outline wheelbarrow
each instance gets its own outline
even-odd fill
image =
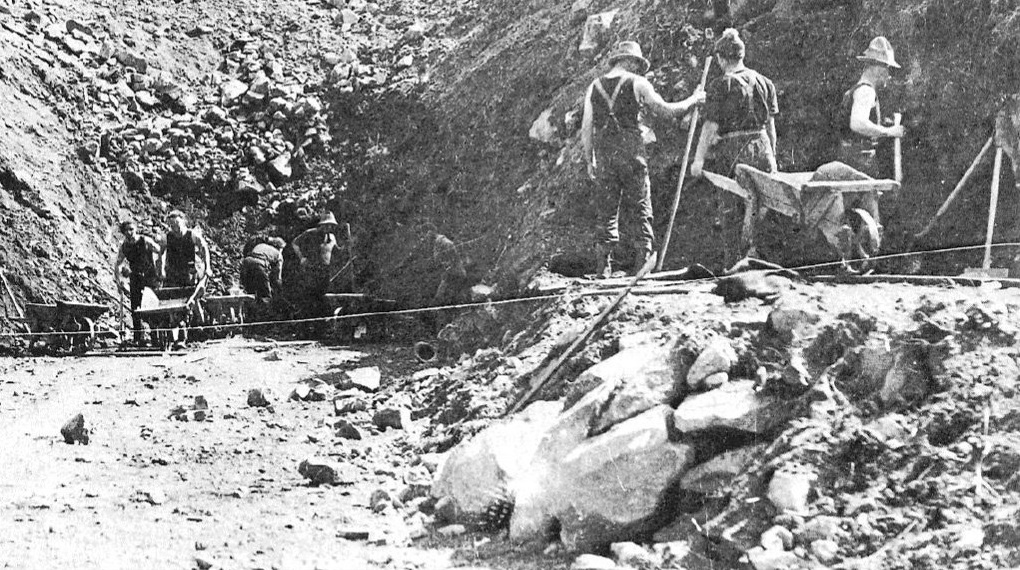
[[[137,317],[151,329],[154,343],[158,348],[167,349],[176,344],[185,344],[188,338],[188,327],[204,323],[205,317],[200,301],[204,295],[207,277],[203,277],[195,286],[151,289],[152,294],[143,294],[142,305],[133,312]]]
[[[206,325],[243,324],[246,320],[248,311],[256,300],[255,295],[241,294],[235,295],[213,296],[204,297],[201,301],[204,315],[204,321]]]
[[[396,308],[396,300],[381,299],[360,293],[336,293],[325,295],[325,301],[334,317],[349,315],[387,311]],[[387,318],[360,317],[356,319],[345,319],[339,318],[333,320],[333,335],[337,338],[344,340],[357,340],[363,338],[382,338],[388,335]]]
[[[717,188],[734,194],[744,201],[745,211],[741,234],[741,249],[747,251],[754,247],[756,220],[770,210],[788,218],[809,232],[818,231],[847,267],[859,271],[864,270],[881,248],[881,231],[878,208],[878,197],[884,193],[899,191],[900,183],[893,180],[872,178],[840,162],[830,162],[813,172],[767,173],[747,165],[737,165],[735,179],[705,171],[705,178]]]
[[[23,322],[32,334],[29,338],[29,349],[34,348],[37,342],[43,340],[47,346],[59,349],[87,351],[93,348],[97,339],[96,321],[110,308],[105,305],[64,301],[58,301],[52,304],[26,303],[23,317],[14,318]]]

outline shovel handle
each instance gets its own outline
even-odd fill
[[[902,144],[901,137],[896,137],[893,142],[894,154],[894,180],[897,182],[902,182],[903,177],[902,164]],[[902,113],[893,113],[893,122],[894,126],[900,126],[902,119]]]
[[[685,180],[689,158],[700,113],[700,108],[696,108],[692,113],[684,152],[682,156],[681,168],[672,206],[668,224],[658,256],[656,270],[661,272],[669,244],[680,200],[681,191]],[[706,59],[699,87],[703,89],[705,87],[712,60],[709,55]]]

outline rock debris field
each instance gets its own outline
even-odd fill
[[[569,287],[558,302],[478,311],[453,326],[481,330],[488,321],[521,322],[492,347],[427,363],[415,361],[411,346],[377,345],[344,346],[234,338],[194,345],[182,356],[5,357],[0,362],[0,505],[0,563],[15,568],[506,568],[1003,568],[1017,564],[1020,445],[1017,432],[1017,291],[994,286],[947,288],[886,284],[865,286],[792,283],[774,305],[753,299],[727,304],[706,285],[692,285],[688,294],[631,297],[531,407],[502,419],[538,367],[610,301]]]

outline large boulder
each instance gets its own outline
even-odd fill
[[[660,404],[669,403],[683,391],[682,365],[677,352],[672,344],[664,345],[644,345],[624,350],[586,370],[573,382],[574,390],[568,396],[568,403],[576,399],[579,391],[583,390],[587,392],[581,399],[586,399],[594,388],[612,385],[612,389],[605,388],[596,394],[597,416],[590,421],[591,435],[604,432],[614,425],[639,414]]]
[[[484,513],[491,502],[516,486],[516,482],[528,471],[540,440],[556,418],[560,408],[560,403],[543,401],[535,403],[505,422],[492,425],[452,450],[441,468],[432,488],[432,495],[437,498],[447,497],[453,501],[459,519],[471,523]]]
[[[613,427],[608,432],[582,440],[566,453],[550,454],[548,449],[540,449],[537,454],[542,460],[530,484],[518,488],[510,533],[515,541],[545,538],[555,520],[559,522],[563,543],[572,550],[588,550],[616,542],[628,540],[649,531],[662,495],[695,460],[694,447],[669,441],[668,417],[672,411],[667,405],[659,405]]]
[[[792,418],[794,410],[790,402],[774,396],[755,391],[755,382],[750,380],[739,380],[724,385],[714,390],[688,397],[677,408],[674,413],[674,427],[682,433],[690,433],[708,429],[725,428],[759,434],[767,433]]]

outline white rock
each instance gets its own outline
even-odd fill
[[[451,450],[439,468],[437,477],[432,488],[432,495],[438,498],[449,497],[454,501],[459,512],[477,515],[483,513],[493,499],[493,493],[500,493],[506,489],[515,490],[522,475],[530,472],[533,456],[546,430],[555,420],[560,407],[558,403],[542,401],[533,404],[504,422],[493,424]]]
[[[543,513],[560,521],[562,539],[567,549],[578,550],[633,539],[655,511],[662,494],[695,459],[695,452],[692,447],[669,441],[666,421],[671,410],[667,405],[660,405],[616,426],[605,433],[585,440],[554,462],[546,456],[545,466],[528,473],[539,476],[518,493],[510,529],[512,540],[526,540],[534,538],[527,533],[548,529],[529,527],[520,523],[543,520],[536,513]],[[531,521],[521,520],[527,515]]]
[[[546,108],[534,121],[529,131],[529,137],[534,140],[544,143],[550,144],[555,143],[558,139],[555,126],[551,123],[551,119],[553,108]]]
[[[616,563],[611,559],[591,554],[580,554],[570,566],[570,570],[611,570],[617,568]]]
[[[789,470],[781,468],[774,472],[768,488],[767,497],[778,510],[798,513],[807,512],[807,501],[813,482],[816,478],[815,474],[802,470]]]
[[[708,376],[721,372],[728,373],[730,369],[737,361],[737,356],[729,341],[723,338],[716,338],[707,345],[692,365],[687,374],[687,383],[691,388],[698,389]]]
[[[789,403],[772,396],[766,396],[754,391],[755,382],[750,380],[741,380],[728,383],[716,389],[688,397],[677,408],[674,414],[674,426],[683,433],[689,433],[710,428],[724,427],[754,433],[765,433],[789,420],[792,410]]]
[[[820,561],[823,563],[829,563],[836,559],[838,555],[838,544],[830,540],[821,539],[812,542],[810,546],[811,553]]]
[[[364,367],[345,371],[344,374],[346,378],[343,388],[355,387],[368,392],[375,392],[381,387],[381,373],[379,367]]]
[[[588,16],[585,22],[582,40],[578,48],[580,52],[585,53],[597,50],[600,44],[604,43],[611,33],[612,23],[617,12],[616,10]]]
[[[653,555],[642,547],[635,543],[631,542],[612,543],[610,549],[619,565],[637,568],[650,568],[656,566],[656,561]]]

